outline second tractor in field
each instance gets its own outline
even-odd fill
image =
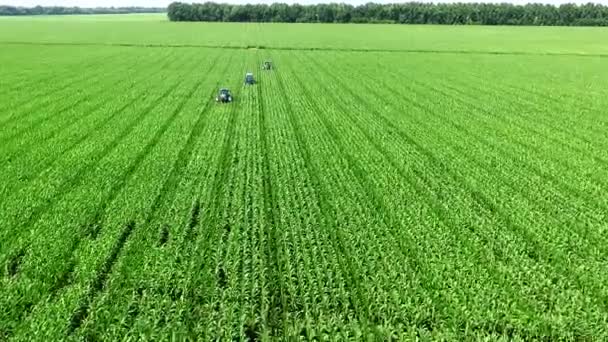
[[[255,79],[254,78],[253,73],[249,72],[247,72],[245,76],[245,84],[249,85],[253,85],[255,83]]]
[[[218,93],[216,97],[216,102],[225,103],[229,103],[233,101],[232,95],[229,89],[225,88],[221,88]],[[254,85],[256,82],[254,76],[252,72],[247,72],[245,76],[245,80],[244,81],[246,85]],[[272,70],[273,66],[271,61],[264,61],[262,68],[265,70]]]

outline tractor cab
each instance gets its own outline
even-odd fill
[[[231,93],[229,89],[225,88],[221,88],[219,91],[217,96],[216,99],[217,102],[225,103],[232,102],[233,99]]]
[[[252,85],[255,83],[254,77],[253,74],[254,73],[248,72],[245,77],[245,84]]]

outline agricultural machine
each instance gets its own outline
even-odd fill
[[[225,88],[221,88],[216,98],[216,101],[219,102],[224,103],[228,103],[233,101],[233,98],[229,89]]]
[[[255,82],[254,78],[253,73],[249,72],[247,72],[245,78],[245,84],[249,85],[253,85]]]
[[[263,66],[262,64],[262,69],[265,70],[272,70],[273,66],[272,67],[272,62],[270,61],[264,61]]]

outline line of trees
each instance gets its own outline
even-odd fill
[[[116,14],[139,13],[163,13],[168,9],[164,8],[125,7],[105,7],[91,8],[69,7],[56,6],[50,7],[37,6],[35,7],[24,7],[8,6],[2,5],[0,8],[0,16],[12,16],[35,15],[57,15],[80,14]]]
[[[413,24],[443,24],[516,25],[579,26],[608,26],[608,6],[590,3],[584,5],[566,4],[558,6],[542,4],[529,4],[525,5],[478,3],[461,3],[439,4],[414,2],[397,4],[381,4],[369,3],[358,6],[354,6],[342,3],[307,5],[276,3],[270,5],[260,4],[235,5],[209,2],[200,4],[193,4],[174,2],[168,6],[168,16],[171,21],[247,22],[329,23],[390,23]]]

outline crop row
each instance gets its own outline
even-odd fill
[[[286,338],[360,340],[370,337],[452,339],[495,337],[530,339],[541,336],[563,339],[606,335],[606,223],[605,139],[597,112],[604,100],[591,101],[605,82],[588,76],[601,71],[595,62],[549,61],[538,56],[519,56],[517,61],[534,72],[527,82],[521,72],[514,74],[496,61],[514,56],[433,56],[413,54],[200,49],[159,49],[157,55],[132,48],[118,59],[109,47],[96,57],[113,59],[113,71],[106,65],[94,68],[86,80],[75,70],[56,89],[49,83],[31,103],[15,92],[13,114],[0,117],[10,128],[1,132],[2,154],[0,176],[9,181],[0,185],[0,221],[6,229],[0,231],[0,306],[0,336],[26,340],[33,330],[48,340],[77,339],[199,338],[213,340]],[[236,102],[218,105],[213,100],[218,87],[231,87]],[[259,83],[252,86],[242,85],[242,73],[253,70]],[[261,63],[271,57],[276,69],[258,72]],[[56,96],[69,93],[81,83],[83,89],[67,101]],[[586,106],[553,83],[567,84]],[[592,93],[580,92],[578,85],[587,83]],[[568,69],[560,76],[551,76],[557,67]],[[15,82],[28,82],[16,71]],[[422,67],[430,57],[436,67]]]

